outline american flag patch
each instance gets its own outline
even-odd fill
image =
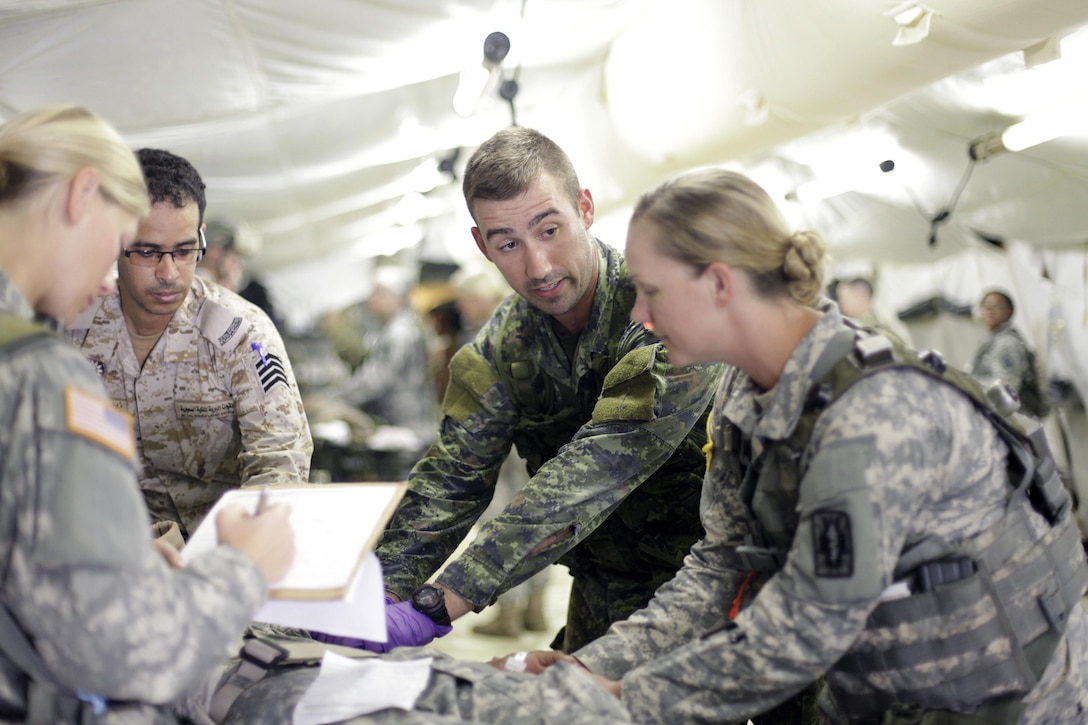
[[[132,418],[128,413],[115,409],[110,403],[83,390],[70,386],[65,389],[67,424],[69,431],[94,441],[130,460],[135,459],[135,447]]]
[[[281,360],[276,354],[266,353],[257,361],[255,366],[258,372],[263,389],[267,393],[276,383],[281,383],[289,387],[286,373]]]

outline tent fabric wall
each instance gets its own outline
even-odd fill
[[[373,251],[390,227],[414,225],[397,214],[397,204],[407,193],[421,193],[415,241],[454,258],[467,252],[463,244],[444,251],[443,238],[463,240],[465,218],[455,179],[435,173],[436,159],[457,147],[468,151],[512,118],[508,106],[491,96],[470,119],[455,115],[450,102],[462,70],[481,61],[482,40],[492,30],[507,29],[512,38],[512,57],[502,73],[517,77],[521,89],[515,101],[519,123],[540,128],[560,141],[575,158],[603,213],[630,203],[639,193],[686,167],[739,159],[828,127],[858,119],[914,90],[1088,22],[1088,5],[1068,0],[928,0],[934,14],[928,36],[912,45],[894,45],[898,26],[888,13],[904,3],[866,0],[571,0],[319,1],[302,4],[276,0],[13,2],[0,3],[0,115],[56,101],[85,103],[115,121],[134,146],[163,146],[189,157],[206,176],[213,213],[250,222],[266,239],[258,267],[272,275],[297,263],[300,249],[311,258]],[[960,114],[957,128],[936,129],[961,156],[966,140],[993,122]]]
[[[604,240],[622,247],[626,211],[640,193],[688,167],[734,165],[767,186],[795,224],[824,232],[837,262],[863,261],[882,277],[882,305],[900,310],[932,291],[972,302],[986,282],[1002,280],[1016,292],[1026,333],[1070,370],[1085,369],[1084,277],[1080,273],[1088,222],[1088,130],[1015,154],[1001,154],[976,164],[956,206],[931,243],[931,218],[947,206],[966,170],[969,141],[1008,125],[1021,111],[995,103],[994,78],[1033,81],[1021,50],[1058,37],[1070,91],[1081,92],[1088,69],[1088,4],[1079,0],[648,0],[321,0],[305,3],[268,0],[0,0],[0,118],[47,103],[85,103],[115,122],[133,146],[165,147],[192,160],[208,182],[209,217],[248,222],[264,239],[252,268],[264,277],[292,327],[307,327],[322,311],[364,297],[373,256],[396,251],[411,262],[461,263],[476,257],[458,177],[474,146],[512,121],[541,129],[566,147],[597,202]],[[889,156],[872,156],[866,165],[894,157],[896,170],[844,194],[812,203],[790,195],[800,183],[838,167],[872,135],[894,140]],[[491,90],[468,118],[454,113],[451,101],[463,71],[481,64],[483,38],[496,29],[511,35],[511,52],[491,80],[516,78],[520,88],[512,109]],[[1066,325],[1047,347],[1038,335],[1057,308]],[[895,16],[912,9],[929,20],[901,29]],[[458,160],[447,174],[438,163],[459,148]],[[980,234],[1004,240],[1004,253],[981,241]]]

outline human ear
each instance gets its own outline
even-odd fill
[[[710,276],[714,291],[714,299],[721,305],[727,304],[731,299],[735,290],[734,270],[727,264],[720,262],[712,262],[706,268],[704,273]]]
[[[65,211],[69,221],[74,224],[79,222],[92,204],[99,189],[99,178],[97,170],[88,166],[79,170],[69,183],[65,207]]]
[[[473,226],[471,229],[472,236],[478,248],[485,258],[492,262],[490,254],[487,249],[484,239],[478,227]]]
[[[579,191],[578,200],[578,204],[583,223],[583,227],[588,230],[593,224],[595,217],[595,207],[591,192],[587,189],[583,189]]]

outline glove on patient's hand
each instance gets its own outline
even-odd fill
[[[452,626],[437,625],[425,614],[415,609],[411,601],[395,603],[391,596],[385,596],[386,610],[387,642],[381,642],[326,634],[319,632],[311,632],[311,636],[317,641],[367,650],[378,653],[385,653],[395,647],[406,646],[421,646],[447,634],[452,631]]]

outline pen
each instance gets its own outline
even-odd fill
[[[251,349],[257,352],[261,361],[263,367],[268,367],[268,361],[263,350],[261,345],[254,341],[251,345]]]
[[[267,505],[269,487],[266,485],[262,485],[254,515],[258,516],[263,513]]]

